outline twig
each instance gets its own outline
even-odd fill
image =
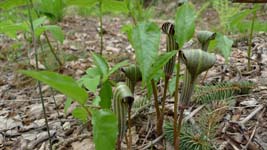
[[[191,118],[202,109],[205,105],[202,105],[200,106],[193,111],[187,116],[183,119],[183,122],[185,122],[189,120]]]
[[[89,138],[90,136],[90,134],[81,134],[83,135],[79,135],[65,140],[58,143],[54,145],[53,144],[53,148],[59,150],[64,150],[62,149],[67,148],[65,147],[71,143],[75,142],[76,141],[80,141],[86,138]],[[60,146],[61,145],[63,146]]]
[[[262,109],[265,107],[262,105],[258,105],[260,106],[255,109],[253,109],[255,110],[251,113],[245,118],[243,120],[238,122],[241,126],[242,126],[253,117]]]
[[[256,132],[256,130],[258,126],[259,122],[257,122],[254,128],[252,133],[251,134],[249,139],[247,143],[244,147],[243,150],[247,150],[247,149],[253,138]]]
[[[163,134],[157,138],[149,143],[149,144],[139,150],[146,150],[157,143],[158,142],[164,137],[164,134]]]

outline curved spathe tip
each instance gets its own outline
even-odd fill
[[[200,49],[191,49],[187,50],[183,50],[181,53],[181,58],[185,64],[186,66],[186,67],[192,76],[192,77],[196,77],[201,73],[207,70],[212,67],[215,63],[216,62],[216,58],[215,54],[212,54],[204,51]]]

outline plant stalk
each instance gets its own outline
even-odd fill
[[[167,76],[166,74],[165,79],[164,88],[163,97],[161,103],[162,101],[162,107],[160,115],[160,119],[158,121],[158,125],[159,127],[157,128],[161,128],[161,133],[157,135],[161,135],[163,130],[162,128],[163,128],[164,119],[165,105],[167,93],[168,86],[169,82],[170,76]]]
[[[33,49],[35,53],[34,57],[35,55],[36,70],[39,70],[38,63],[38,56],[36,46],[36,42],[35,31],[33,26],[33,22],[31,13],[31,9],[33,5],[33,4],[32,0],[28,0],[27,3],[28,9],[28,13],[29,19],[31,30],[32,35]],[[47,129],[49,141],[49,149],[52,150],[52,142],[51,138],[50,131],[48,123],[47,114],[46,116],[46,111],[44,103],[44,97],[43,99],[42,89],[40,81],[37,81],[38,85],[38,89],[41,100],[43,112],[45,120],[45,122]]]
[[[128,137],[127,150],[131,150],[132,142],[131,127],[131,107],[128,107]]]
[[[100,28],[100,54],[102,57],[104,47],[103,38],[103,18],[102,13],[103,15],[102,6],[102,0],[99,0],[99,10],[100,14],[99,14]]]
[[[178,108],[180,109],[180,111],[178,123],[177,132],[176,130],[177,134],[177,138],[176,141],[175,150],[179,150],[180,140],[180,136],[182,124],[183,117],[184,109],[183,107]]]
[[[158,100],[158,96],[157,89],[154,79],[152,79],[151,82],[153,92],[154,98],[154,103],[156,111],[157,123],[156,127],[157,133],[158,135],[162,135],[160,134],[164,131],[162,131],[162,127],[160,127],[160,121],[159,121],[161,116]]]
[[[180,78],[180,59],[178,55],[178,62],[176,68],[176,84],[175,88],[174,103],[174,120],[173,124],[174,130],[174,146],[175,148],[179,147],[179,142],[177,141],[177,137],[179,133],[178,132],[176,127],[177,127],[178,112],[179,96],[179,84],[180,80],[179,82]]]
[[[60,60],[56,53],[55,52],[55,51],[50,41],[46,32],[44,32],[44,36],[45,36],[47,42],[51,52],[57,61],[60,66],[64,65],[63,64]]]
[[[251,69],[251,61],[250,57],[251,59],[252,43],[253,35],[254,27],[256,16],[256,9],[253,14],[253,16],[251,26],[249,40],[249,45],[247,53],[248,59],[247,70],[250,71]]]

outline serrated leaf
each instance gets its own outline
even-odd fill
[[[227,63],[229,59],[229,56],[230,58],[232,48],[233,40],[230,39],[226,36],[219,33],[216,37],[216,48],[218,48],[224,57],[226,61]]]
[[[138,24],[132,31],[131,36],[132,34],[132,39],[131,43],[135,51],[137,62],[140,68],[140,70],[142,74],[143,83],[147,82],[149,77],[149,72],[151,69],[152,65],[157,57],[160,39],[160,30],[156,24],[143,22],[143,23]]]
[[[28,76],[29,76],[46,84],[52,87],[60,92],[64,94],[68,97],[76,101],[82,105],[84,105],[88,98],[88,95],[85,90],[78,85],[75,80],[74,81],[71,77],[59,74],[54,72],[44,71],[31,71],[22,70],[18,72]]]
[[[72,112],[73,117],[75,117],[75,118],[80,120],[84,123],[86,123],[88,119],[88,114],[86,110],[85,109],[85,108],[80,107],[76,107]]]
[[[93,133],[93,138],[95,145],[95,149],[98,150],[115,150],[116,140],[118,132],[118,124],[117,119],[114,113],[109,110],[105,110],[101,109],[102,110],[92,110],[92,115]]]
[[[108,109],[110,109],[111,105],[111,100],[113,95],[112,91],[112,87],[110,83],[108,82],[110,81],[105,81],[107,82],[104,82],[100,90],[99,95],[101,99],[100,104],[101,108]]]
[[[193,36],[195,31],[195,23],[196,13],[194,7],[189,3],[187,2],[182,5],[182,6],[178,8],[175,19],[175,37],[180,48],[182,48],[185,42],[189,41]]]
[[[92,53],[94,63],[97,67],[101,73],[102,76],[106,76],[108,73],[109,67],[106,61],[103,57],[98,54],[94,53]]]

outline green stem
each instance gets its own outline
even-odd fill
[[[157,89],[154,79],[152,79],[151,82],[153,92],[154,98],[154,103],[156,111],[157,123],[156,127],[157,131],[157,134],[160,135],[161,135],[162,131],[162,128],[160,126],[160,120],[161,116],[158,100],[158,96]]]
[[[127,150],[131,150],[132,142],[131,127],[131,107],[132,106],[128,107],[128,131],[129,135],[128,133],[128,139]]]
[[[164,120],[165,105],[167,93],[169,80],[171,78],[169,76],[165,76],[164,90],[163,94],[162,103],[162,109],[161,110],[159,124],[158,123],[159,127],[160,129],[161,127],[161,131],[162,131]],[[158,134],[160,135],[163,133]]]
[[[63,64],[60,60],[56,53],[55,52],[55,51],[50,41],[46,32],[44,32],[45,37],[51,52],[57,61],[60,66],[64,65]]]
[[[176,143],[177,141],[175,148],[175,150],[179,150],[180,140],[180,136],[182,124],[184,109],[185,108],[180,107],[180,111],[178,123],[177,132],[177,138]]]
[[[103,18],[102,13],[103,15],[102,8],[102,0],[99,0],[99,9],[100,15],[99,13],[100,27],[100,55],[102,55],[104,47],[103,49],[104,42],[103,44],[103,20],[102,16]]]
[[[174,130],[174,146],[176,150],[179,146],[179,142],[177,141],[178,131],[176,127],[177,127],[178,111],[177,113],[178,109],[179,99],[178,100],[179,94],[179,84],[180,80],[179,82],[180,78],[180,60],[181,60],[178,56],[178,63],[176,67],[176,84],[175,88],[174,103],[174,120],[173,124]]]
[[[256,16],[256,9],[253,14],[253,16],[251,26],[249,40],[249,45],[247,53],[248,59],[247,70],[250,71],[251,69],[251,59],[250,61],[251,56],[252,44],[253,35],[254,27]]]
[[[33,46],[33,49],[35,53],[34,57],[35,55],[36,70],[39,70],[38,63],[38,55],[36,47],[36,42],[35,31],[33,26],[33,22],[31,13],[31,9],[33,5],[32,0],[28,0],[27,3],[28,9],[28,13],[29,19],[31,30]],[[52,142],[51,138],[50,131],[48,123],[47,114],[46,116],[46,111],[44,103],[44,97],[43,99],[42,89],[40,81],[37,81],[38,85],[38,89],[41,100],[43,112],[45,120],[45,122],[47,129],[49,141],[49,149],[52,150]]]

